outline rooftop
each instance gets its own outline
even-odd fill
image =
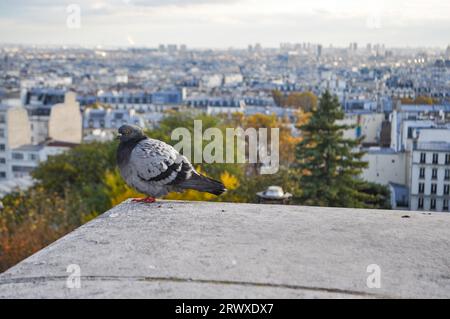
[[[72,148],[80,144],[68,142],[55,140],[48,140],[40,144],[25,144],[13,149],[13,151],[18,152],[36,152],[41,150],[45,148],[46,147],[63,147]]]
[[[450,151],[450,142],[445,142],[437,141],[435,142],[420,142],[413,148],[416,150],[420,150],[439,151]]]
[[[417,104],[411,105],[407,104],[403,104],[400,106],[400,110],[404,112],[440,112],[438,111],[442,110],[445,112],[450,112],[450,105],[425,105]]]
[[[397,152],[393,149],[389,147],[370,147],[366,149],[367,153],[372,154],[396,154]]]
[[[142,297],[151,298],[290,298],[335,297],[352,298],[430,297],[450,298],[450,214],[440,213],[427,214],[412,212],[247,204],[166,201],[147,204],[126,201],[69,234],[0,275],[0,298],[106,298]],[[68,276],[67,267],[73,264],[80,265],[81,288],[69,289],[66,284]],[[380,270],[381,288],[367,288],[368,265],[377,264]]]
[[[23,145],[22,145],[13,149],[13,151],[18,152],[36,152],[41,150],[46,146],[43,144],[25,144]]]

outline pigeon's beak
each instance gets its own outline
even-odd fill
[[[121,140],[120,139],[122,135],[122,134],[119,133],[116,137],[117,140]]]

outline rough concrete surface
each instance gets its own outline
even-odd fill
[[[151,204],[135,203],[126,201],[52,244],[0,275],[0,298],[415,298],[419,297],[450,298],[450,214],[440,213],[426,214],[410,212],[246,204],[164,201]],[[67,267],[72,264],[80,265],[80,288],[69,288]],[[380,288],[369,288],[367,267],[373,263],[380,267]]]

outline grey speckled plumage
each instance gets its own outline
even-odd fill
[[[133,125],[124,125],[119,128],[119,133],[120,143],[117,152],[117,161],[121,175],[127,184],[138,191],[152,197],[159,197],[173,191],[180,192],[186,189],[194,189],[200,191],[219,195],[226,191],[224,185],[220,182],[199,174],[188,161],[186,157],[180,154],[171,146],[161,141],[149,138],[144,135],[142,129]]]

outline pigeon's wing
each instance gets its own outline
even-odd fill
[[[145,139],[137,144],[132,151],[130,158],[130,164],[140,180],[146,182],[156,185],[176,185],[189,178],[194,170],[192,166],[186,158],[180,154],[171,146],[161,141],[152,139]]]

